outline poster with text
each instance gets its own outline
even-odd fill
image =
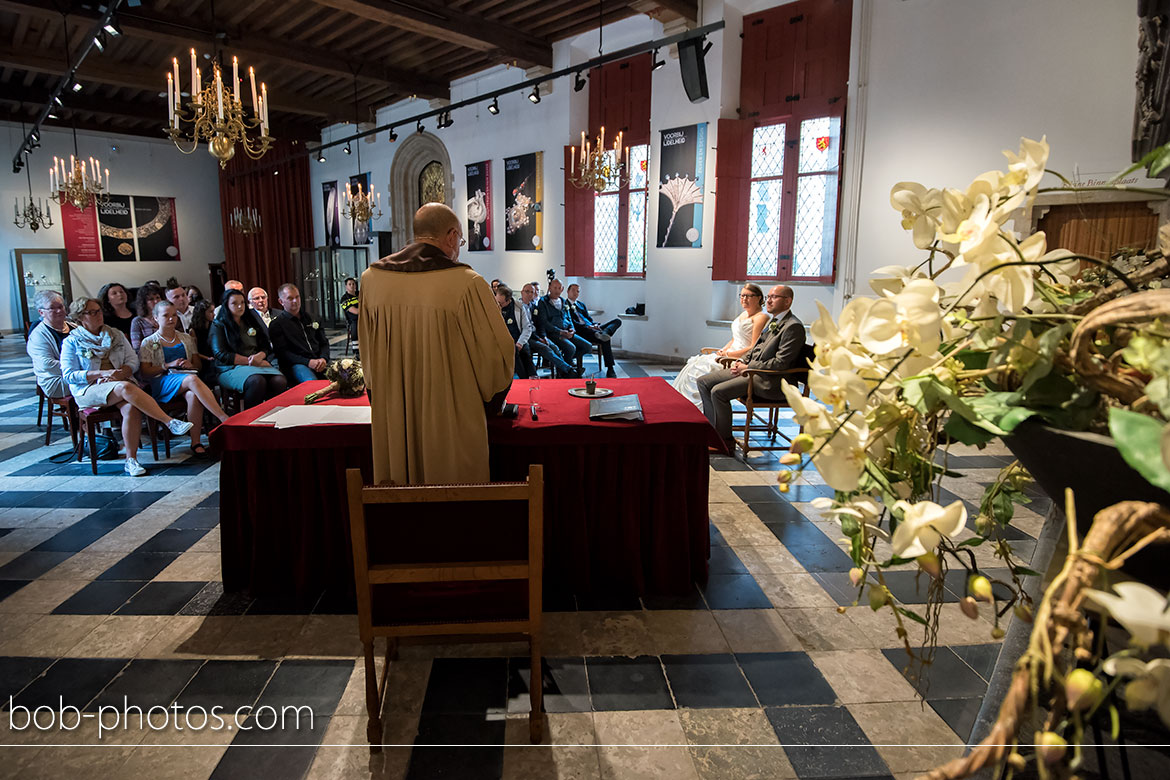
[[[137,257],[130,195],[110,195],[106,201],[97,203],[97,215],[101,240],[101,251],[103,259],[108,262],[135,261]]]
[[[328,182],[323,182],[324,236],[324,245],[332,247],[341,246],[339,194],[338,184],[335,180]]]
[[[467,246],[468,251],[489,251],[492,247],[491,227],[492,221],[490,160],[466,165],[467,191],[467,226],[466,230]]]
[[[373,234],[372,219],[362,222],[351,220],[352,229],[353,245],[363,245],[371,243]],[[349,177],[349,184],[352,192],[356,198],[360,186],[362,194],[370,194],[370,173],[366,172]]]
[[[66,201],[61,204],[61,223],[68,262],[101,262],[101,255],[96,210],[91,206],[84,209],[78,209]]]
[[[177,224],[174,198],[165,197],[133,196],[131,200],[134,219],[138,258],[141,261],[180,261]]]
[[[658,247],[701,247],[707,135],[707,123],[693,125],[661,131],[658,220],[656,234]]]
[[[542,251],[542,210],[543,186],[542,151],[504,159],[505,191],[506,195],[505,212],[506,234],[505,249],[509,251]]]

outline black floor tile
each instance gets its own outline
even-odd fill
[[[239,730],[210,777],[218,780],[249,780],[256,777],[261,766],[263,776],[277,778],[302,778],[307,774],[330,722],[330,718],[310,718],[306,715],[296,718],[288,717],[283,724],[275,721],[276,728],[261,728],[260,724],[267,726],[272,715],[261,713],[248,719],[246,723],[252,727]]]
[[[86,518],[64,529],[35,547],[34,551],[78,553],[107,534],[111,528]]]
[[[883,575],[886,585],[895,598],[902,603],[908,605],[928,603],[930,590],[935,581],[929,574],[919,571],[885,571]],[[960,598],[948,588],[940,588],[942,602],[957,602]]]
[[[16,529],[12,528],[0,528],[0,538],[1,538]]]
[[[589,712],[592,708],[584,659],[580,657],[542,658],[542,707],[544,712]],[[509,671],[507,709],[509,713],[528,713],[531,708],[530,694],[531,688],[530,657],[514,657],[509,659]]]
[[[425,713],[420,717],[418,733],[407,773],[407,780],[433,780],[437,778],[456,780],[497,780],[502,776],[505,724],[503,720],[486,720],[480,715],[448,713]],[[484,745],[488,747],[416,747],[420,745]]]
[[[55,663],[14,697],[14,703],[31,709],[41,706],[57,707],[61,705],[85,709],[87,704],[110,682],[128,662],[124,659],[62,658]]]
[[[712,547],[719,546],[728,546],[717,527],[713,523],[709,523],[709,531],[710,543]]]
[[[243,615],[252,602],[252,598],[241,592],[224,594],[222,581],[213,581],[205,584],[203,588],[182,608],[178,614],[183,615],[202,616]]]
[[[757,700],[742,673],[733,654],[705,654],[701,655],[663,655],[661,659],[677,706],[687,708],[725,708],[758,706]]]
[[[171,524],[169,528],[180,529],[211,529],[217,526],[219,522],[219,508],[198,506],[187,511]]]
[[[69,498],[58,505],[61,507],[99,509],[106,507],[126,494],[126,491],[86,491],[75,493],[69,493]],[[91,474],[92,472],[87,464],[77,464],[87,473]],[[122,464],[113,463],[108,465],[114,466],[119,473],[122,471]]]
[[[25,506],[24,502],[42,494],[45,491],[6,491],[0,493],[0,507],[7,508]]]
[[[988,644],[957,646],[950,646],[951,650],[962,660],[975,670],[983,680],[989,681],[996,665],[1002,645],[998,643],[988,643]]]
[[[37,578],[73,555],[73,552],[60,552],[38,551],[33,550],[22,554],[8,563],[0,567],[0,580],[32,580]]]
[[[616,656],[612,657],[586,657],[586,666],[594,711],[669,709],[675,709],[659,660],[656,656],[639,656],[635,658]]]
[[[731,485],[731,490],[743,501],[748,504],[765,503],[779,503],[785,501],[776,487],[765,485]]]
[[[764,523],[806,523],[809,519],[794,506],[786,502],[770,502],[749,504],[749,509],[759,517]]]
[[[948,647],[941,646],[936,649],[933,662],[928,666],[917,663],[910,664],[904,648],[891,648],[881,651],[923,697],[929,699],[945,699],[981,697],[986,693],[987,683]]]
[[[154,706],[168,706],[196,673],[203,662],[199,660],[167,660],[137,659],[130,662],[94,700],[94,707],[110,705],[124,711],[126,706],[138,706],[144,710]]]
[[[838,572],[850,570],[854,565],[851,556],[822,534],[823,542],[811,545],[784,544],[788,550],[808,572]]]
[[[978,698],[940,699],[928,700],[930,705],[955,733],[958,737],[965,742],[969,741],[970,737],[983,702],[982,696]]]
[[[747,570],[733,550],[729,547],[712,547],[709,562],[709,573],[713,575],[718,574],[748,574]]]
[[[859,588],[852,585],[847,572],[813,572],[812,576],[836,602],[840,606],[849,606],[859,599]]]
[[[140,581],[96,581],[88,584],[53,610],[53,614],[74,614],[111,615],[147,583]]]
[[[700,587],[705,600],[711,609],[768,609],[773,606],[751,574],[713,574],[708,577],[707,585]]]
[[[15,695],[49,666],[55,660],[50,658],[26,657],[0,657],[0,709],[8,709],[9,697]]]
[[[200,706],[206,708],[217,706],[233,711],[240,707],[254,705],[275,669],[276,663],[272,661],[245,661],[209,660],[200,669],[179,695],[177,701],[185,709]]]
[[[219,499],[220,493],[217,491],[210,494],[197,505],[198,508],[212,507],[219,508]]]
[[[508,674],[506,658],[437,658],[433,661],[422,710],[431,713],[477,713],[481,715],[489,709],[501,710],[506,706]]]
[[[847,709],[841,706],[800,706],[796,707],[766,708],[765,712],[790,762],[800,778],[859,778],[885,777],[891,775],[888,768]]]
[[[765,521],[766,526],[778,540],[787,547],[799,546],[806,547],[813,547],[834,543],[829,538],[817,525],[807,520],[786,522]]]
[[[618,365],[626,376],[630,378],[644,378],[648,376],[647,371],[636,363],[625,361],[618,361]]]
[[[645,610],[683,610],[706,609],[707,606],[697,586],[692,584],[690,594],[677,596],[663,595],[644,595],[641,600]]]
[[[120,615],[177,615],[207,584],[203,582],[160,581],[148,583],[116,612]]]
[[[133,580],[144,581],[150,581],[165,569],[179,557],[179,553],[133,552],[127,555],[96,578],[99,581]]]
[[[31,580],[0,580],[0,601],[5,599],[29,583]]]
[[[776,652],[772,653],[742,653],[735,656],[762,706],[827,705],[836,703],[836,694],[805,652]]]
[[[282,661],[265,688],[258,702],[258,706],[268,705],[279,710],[285,706],[309,706],[317,719],[332,716],[353,671],[355,665],[349,660],[305,660],[295,659]]]
[[[168,492],[142,491],[126,492],[103,506],[107,508],[114,509],[131,509],[139,511],[166,497]]]
[[[751,469],[748,465],[733,457],[718,455],[712,455],[710,458],[710,467],[717,471],[750,471]]]
[[[207,534],[207,529],[177,529],[169,528],[161,531],[138,547],[135,552],[142,553],[150,552],[155,553],[183,553]]]

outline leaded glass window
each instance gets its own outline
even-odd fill
[[[644,144],[629,147],[628,168],[628,182],[620,186],[618,180],[611,181],[609,187],[594,198],[594,273],[608,275],[643,275],[645,270],[648,194],[649,145]]]

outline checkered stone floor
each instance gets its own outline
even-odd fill
[[[939,652],[927,671],[909,670],[889,616],[853,605],[847,548],[832,524],[821,521],[809,502],[831,492],[811,470],[785,495],[776,490],[777,454],[711,458],[709,503],[712,547],[709,578],[686,595],[595,599],[563,594],[549,597],[541,682],[547,714],[546,747],[528,747],[526,717],[531,676],[523,644],[407,646],[392,667],[384,717],[386,742],[398,745],[371,759],[365,745],[364,684],[355,616],[337,611],[327,593],[308,611],[224,591],[219,573],[218,464],[191,460],[185,444],[160,463],[141,457],[151,475],[136,480],[123,475],[120,461],[103,462],[96,477],[86,464],[53,465],[47,457],[70,447],[67,434],[56,432],[49,447],[37,426],[33,379],[22,341],[5,337],[0,348],[0,710],[67,704],[95,717],[102,706],[249,708],[238,728],[142,728],[84,718],[77,730],[22,730],[3,713],[0,735],[1,746],[0,777],[236,777],[327,778],[815,778],[908,777],[962,753],[999,650],[986,620],[968,621],[956,609],[962,578],[947,579]],[[973,502],[1009,459],[1002,451],[953,454],[948,465],[965,476],[947,482],[944,498]],[[1039,495],[1008,532],[1027,556],[1047,506]],[[314,722],[264,730],[260,707],[311,707]],[[894,595],[908,605],[925,602],[925,586],[910,569],[887,575]],[[678,368],[618,361],[620,376],[671,376]]]

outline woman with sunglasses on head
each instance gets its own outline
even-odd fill
[[[126,454],[125,471],[132,477],[144,476],[146,471],[136,459],[141,429],[142,413],[165,424],[173,435],[179,436],[189,432],[193,424],[170,417],[162,410],[154,399],[134,382],[132,376],[139,366],[139,360],[126,337],[118,330],[104,324],[103,308],[99,299],[83,298],[72,303],[71,312],[82,326],[73,330],[63,342],[61,355],[62,375],[79,408],[117,406],[122,412],[122,433]]]
[[[674,388],[701,408],[697,385],[698,378],[721,367],[718,360],[722,358],[737,358],[749,352],[770,319],[763,307],[764,296],[760,286],[751,283],[744,285],[738,299],[743,310],[731,324],[731,340],[721,348],[712,352],[692,356],[678,374],[673,384]]]

